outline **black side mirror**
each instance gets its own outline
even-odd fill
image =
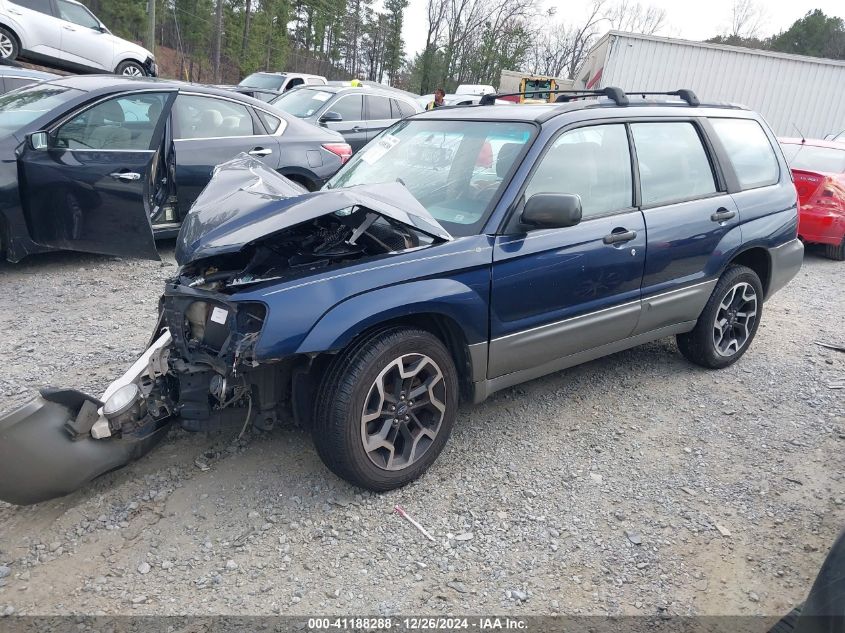
[[[32,150],[44,150],[48,148],[49,144],[49,134],[45,131],[32,132],[28,137],[28,143]]]
[[[581,199],[579,195],[560,193],[538,193],[530,197],[525,204],[521,217],[522,224],[537,228],[562,228],[576,225],[581,221],[582,215]]]
[[[344,119],[339,113],[332,111],[326,111],[320,118],[320,123],[331,122],[340,122]]]

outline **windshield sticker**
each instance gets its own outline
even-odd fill
[[[389,151],[400,142],[399,138],[392,135],[386,134],[371,148],[366,151],[362,156],[362,160],[366,163],[371,165],[379,160]]]
[[[314,94],[312,98],[317,101],[324,102],[328,100],[332,95],[331,93],[321,91]]]

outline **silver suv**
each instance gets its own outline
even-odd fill
[[[0,0],[0,58],[7,60],[22,59],[75,72],[106,72],[132,76],[156,76],[157,70],[153,55],[147,50],[129,41],[114,36],[102,22],[82,4],[73,0]]]

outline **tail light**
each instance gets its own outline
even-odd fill
[[[326,143],[321,145],[323,148],[339,157],[342,165],[346,163],[352,157],[352,149],[350,145],[346,143]]]
[[[817,173],[800,170],[793,170],[794,183],[798,194],[800,204],[807,204],[816,193],[825,181],[825,177]]]

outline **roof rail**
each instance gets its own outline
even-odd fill
[[[691,89],[680,89],[669,92],[651,92],[629,91],[629,94],[645,96],[677,96],[691,106],[700,106],[700,101],[696,94]]]
[[[629,101],[626,94],[622,89],[614,87],[607,87],[599,90],[557,90],[547,90],[541,89],[528,91],[509,93],[493,93],[482,95],[478,105],[493,105],[496,99],[504,97],[557,94],[556,102],[567,102],[574,99],[599,96],[605,96],[611,99],[618,105],[628,105]]]

